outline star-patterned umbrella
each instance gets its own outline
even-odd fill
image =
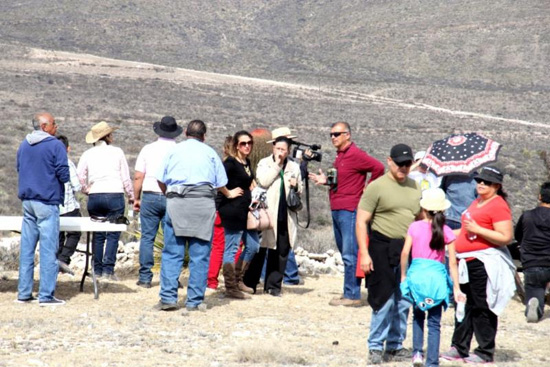
[[[497,156],[502,145],[477,133],[467,133],[465,134],[453,134],[441,140],[436,141],[428,148],[427,152],[422,161],[427,166],[433,170],[435,174],[439,176],[458,173],[467,174],[484,165],[497,160]]]

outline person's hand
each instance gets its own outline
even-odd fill
[[[137,199],[134,201],[133,208],[134,212],[139,212],[140,210],[140,201],[141,200]]]
[[[455,303],[459,303],[460,302],[465,303],[466,301],[466,296],[465,294],[461,292],[460,288],[454,288],[454,291],[453,289]]]
[[[364,254],[361,254],[360,268],[365,274],[369,274],[370,272],[374,271],[372,260],[368,253]]]
[[[276,153],[274,157],[275,159],[275,163],[276,161],[277,165],[282,166],[283,164],[284,159],[283,154],[279,153]]]
[[[479,233],[482,228],[480,225],[478,225],[476,221],[472,219],[465,219],[464,222],[464,227],[467,231],[468,232],[476,234],[480,234]]]
[[[244,194],[244,190],[242,188],[238,187],[231,190],[229,190],[229,195],[226,197],[229,199],[233,199],[243,195]]]
[[[289,181],[291,187],[296,187],[297,185],[297,181],[296,177],[292,176]]]
[[[317,185],[325,185],[327,181],[327,177],[326,176],[320,168],[319,170],[319,174],[310,173],[308,177]]]

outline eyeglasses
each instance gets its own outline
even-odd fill
[[[408,161],[398,162],[400,163],[393,161],[397,166],[401,168],[402,167],[408,167],[412,166],[412,160],[406,160]]]
[[[486,185],[484,186],[489,186],[493,184],[493,183],[479,178],[475,178],[476,183]]]
[[[237,144],[241,147],[247,146],[251,146],[253,145],[253,141],[242,141]]]
[[[331,139],[333,137],[338,137],[343,134],[347,134],[349,132],[331,132],[330,135]]]

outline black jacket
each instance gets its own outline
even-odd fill
[[[538,267],[550,267],[550,208],[542,207],[538,207],[534,209],[524,212],[517,223],[515,230],[515,237],[520,246],[521,260],[523,268]]]

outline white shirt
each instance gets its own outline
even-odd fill
[[[142,192],[147,191],[160,193],[161,191],[158,185],[156,174],[159,170],[167,153],[176,143],[174,139],[160,137],[157,141],[144,146],[138,155],[135,166],[135,170],[145,174],[142,186]]]
[[[61,215],[68,213],[80,208],[78,201],[75,196],[76,192],[80,191],[81,187],[77,174],[76,168],[73,162],[69,158],[68,162],[70,175],[70,181],[65,184],[65,193],[64,200],[63,204],[59,206],[60,214]]]
[[[82,188],[82,192],[90,194],[99,193],[122,193],[126,192],[129,200],[134,201],[134,196],[132,182],[130,178],[128,165],[122,149],[107,144],[103,141],[98,141],[96,145],[83,153],[79,161],[77,168],[77,172]]]
[[[429,171],[423,173],[417,170],[409,173],[408,177],[416,181],[419,185],[422,191],[431,188],[436,188],[440,187],[441,182],[441,178],[436,176],[436,175]]]

